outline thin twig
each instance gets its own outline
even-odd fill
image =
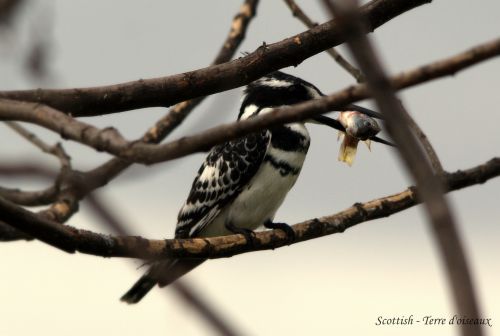
[[[60,162],[62,167],[66,168],[70,166],[70,158],[65,151],[60,142],[53,146],[51,146],[46,143],[35,134],[29,131],[18,123],[11,121],[5,121],[5,124],[27,140],[44,152],[55,156]]]
[[[248,245],[244,236],[236,235],[208,238],[150,240],[136,236],[132,237],[115,237],[77,229],[48,220],[26,210],[0,198],[0,219],[13,227],[57,248],[70,252],[78,252],[106,257],[128,257],[146,259],[156,259],[173,257],[178,258],[220,258],[248,252],[278,248],[289,244],[289,238],[280,230],[272,230],[256,233],[253,246]],[[417,191],[413,186],[400,193],[363,203],[357,203],[352,207],[333,215],[313,219],[293,225],[296,238],[295,243],[341,232],[355,225],[371,220],[388,216],[402,211],[419,203]],[[445,174],[446,191],[452,191],[483,183],[500,175],[500,158],[494,158],[483,164],[470,169]]]
[[[330,48],[325,50],[335,61],[351,75],[355,78],[358,83],[365,82],[365,78],[361,71],[354,66],[349,62],[334,48]],[[312,28],[318,25],[317,23],[313,22],[294,0],[284,0],[285,2],[292,12],[293,16],[297,17],[307,28]]]
[[[443,260],[457,310],[461,315],[471,318],[479,318],[479,307],[466,258],[466,254],[462,245],[452,212],[443,194],[444,192],[439,179],[434,173],[429,163],[425,158],[425,154],[416,138],[408,135],[412,133],[408,123],[408,117],[400,102],[397,98],[374,49],[364,33],[361,18],[355,6],[356,1],[342,2],[343,6],[332,5],[334,13],[343,23],[346,36],[348,36],[348,45],[356,60],[366,77],[368,85],[381,112],[385,114],[387,130],[396,144],[407,169],[417,183],[419,196],[423,201],[431,222],[431,226]],[[482,328],[478,325],[463,325],[461,329],[462,335],[483,335]]]

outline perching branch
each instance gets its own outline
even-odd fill
[[[168,257],[205,258],[220,258],[253,251],[272,249],[278,248],[289,244],[287,236],[280,230],[272,230],[256,233],[255,246],[250,247],[242,235],[233,235],[211,238],[150,240],[139,237],[117,237],[95,233],[60,224],[40,217],[11,203],[0,198],[0,220],[4,221],[13,227],[55,247],[71,253],[78,251],[82,253],[106,257],[128,257],[146,259],[155,259]],[[418,204],[417,193],[415,187],[411,187],[401,193],[381,198],[364,203],[358,203],[351,207],[336,214],[306,221],[293,225],[296,236],[296,243],[340,232],[353,226],[367,221],[392,215]],[[483,164],[467,170],[445,174],[447,191],[452,191],[483,183],[500,175],[500,158],[495,158]]]
[[[310,57],[344,42],[338,23],[334,20],[315,27],[307,31],[273,44],[265,44],[252,53],[234,61],[172,76],[141,80],[120,84],[98,87],[56,90],[44,89],[21,91],[10,91],[0,92],[0,97],[10,99],[41,103],[51,106],[75,117],[101,115],[140,108],[171,105],[190,99],[240,87],[268,73],[289,66],[295,66]],[[429,2],[431,0],[374,0],[361,8],[361,14],[369,24],[367,28],[370,32],[399,15],[414,8]]]

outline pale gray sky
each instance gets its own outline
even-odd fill
[[[388,218],[366,223],[340,234],[280,249],[207,262],[185,278],[248,335],[304,334],[453,335],[457,332],[451,326],[375,327],[377,316],[419,316],[452,317],[452,306],[441,265],[420,207]],[[42,84],[59,87],[91,86],[178,73],[208,65],[219,48],[241,1],[106,1],[36,1],[21,15],[17,29],[3,34],[0,49],[0,89],[30,88],[36,85],[23,76],[18,63],[31,34],[39,28],[42,14],[48,16],[52,32],[52,81]],[[173,291],[156,289],[137,306],[124,305],[117,300],[144,270],[134,270],[139,262],[66,254],[37,242],[0,244],[0,261],[3,267],[0,291],[0,335],[15,336],[38,334],[65,335],[157,333],[175,335],[209,335],[214,334],[194,312],[176,299]],[[401,95],[407,107],[427,133],[448,171],[469,168],[498,155],[500,114],[498,97],[500,60],[496,58],[451,77],[407,90]],[[352,204],[401,191],[410,184],[393,150],[375,144],[370,152],[362,146],[352,169],[337,161],[337,135],[319,126],[310,126],[312,144],[302,174],[275,219],[291,223],[336,212]],[[439,0],[400,16],[372,33],[391,74],[457,53],[473,45],[500,35],[500,1]],[[177,214],[203,157],[202,153],[152,167],[135,167],[101,191],[135,233],[152,238],[172,237]],[[489,335],[499,334],[500,319],[499,209],[498,202],[500,179],[453,193],[450,198],[458,218],[485,316],[493,319],[494,327],[488,330]],[[280,0],[262,0],[241,51],[252,51],[264,41],[270,44],[304,30]],[[241,88],[211,97],[174,133],[172,139],[236,118]],[[286,70],[313,83],[326,93],[342,89],[354,81],[324,53]],[[114,125],[130,139],[137,137],[166,111],[160,107],[86,120],[100,126]],[[2,162],[16,162],[36,159],[49,166],[55,164],[0,125]],[[90,168],[108,158],[76,144],[65,143],[77,168]],[[71,225],[105,232],[83,205],[81,212],[69,221]],[[319,22],[326,20],[317,1],[300,1],[306,11]],[[19,185],[19,181],[1,181],[2,185]],[[33,188],[40,185],[27,183],[21,186]],[[31,128],[41,134],[48,134],[37,127]]]

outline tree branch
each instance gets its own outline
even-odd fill
[[[368,87],[381,111],[385,115],[386,127],[388,132],[397,145],[403,162],[417,184],[419,196],[424,203],[447,274],[458,313],[473,318],[479,317],[479,308],[466,257],[455,222],[454,217],[444,195],[444,189],[438,176],[433,171],[417,138],[411,136],[411,129],[409,125],[409,117],[396,95],[374,48],[363,31],[363,25],[356,6],[356,0],[338,6],[329,1],[324,1],[331,4],[332,9],[345,28],[349,48],[366,77]],[[462,326],[461,331],[463,335],[483,335],[480,325],[470,326]]]
[[[16,117],[24,121],[35,122],[59,133],[63,136],[93,147],[97,149],[106,151],[128,161],[149,164],[175,159],[196,152],[205,151],[217,144],[275,125],[307,119],[315,115],[328,112],[369,97],[370,93],[365,84],[352,86],[322,98],[309,101],[289,107],[278,108],[271,112],[261,116],[212,128],[192,136],[186,137],[160,145],[155,145],[138,142],[128,142],[116,131],[110,128],[102,130],[63,115],[61,112],[46,106],[29,103],[0,100],[0,119],[10,119]],[[391,86],[396,90],[406,88],[448,75],[454,75],[459,71],[495,56],[500,55],[500,38],[465,51],[451,57],[400,73],[390,79]],[[114,173],[113,169],[121,171],[122,167],[115,168],[102,167],[89,173],[93,176],[96,186],[101,186],[110,180],[102,175],[102,169],[109,170]],[[47,116],[35,113],[36,109],[48,112]]]
[[[334,20],[315,27],[307,31],[279,42],[259,47],[255,52],[231,62],[170,76],[136,81],[120,84],[98,87],[56,90],[44,89],[21,91],[10,91],[0,92],[0,97],[10,99],[35,102],[45,104],[75,116],[94,116],[140,108],[159,106],[168,106],[182,101],[231,89],[242,86],[271,72],[289,66],[295,66],[310,57],[344,42],[338,23]],[[398,15],[429,2],[431,0],[374,0],[361,8],[362,15],[369,24],[367,28],[370,32]]]
[[[280,230],[271,230],[256,233],[255,246],[250,248],[242,235],[233,235],[209,238],[150,240],[139,237],[122,236],[118,237],[100,234],[61,225],[55,222],[40,217],[11,203],[0,198],[0,219],[8,223],[13,227],[53,246],[68,252],[77,252],[106,257],[128,257],[146,259],[154,259],[170,257],[187,258],[220,258],[248,252],[278,248],[289,244],[288,237]],[[293,225],[296,237],[295,243],[341,232],[353,226],[367,221],[392,215],[418,204],[417,193],[413,186],[400,193],[363,203],[358,203],[351,207],[336,214],[306,221]],[[483,183],[500,175],[500,158],[494,158],[487,162],[467,170],[444,174],[448,192]]]

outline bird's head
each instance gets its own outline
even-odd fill
[[[247,119],[256,115],[265,110],[276,107],[295,104],[324,96],[320,90],[312,84],[297,77],[278,71],[276,71],[257,80],[251,83],[245,88],[240,109],[238,120]]]

